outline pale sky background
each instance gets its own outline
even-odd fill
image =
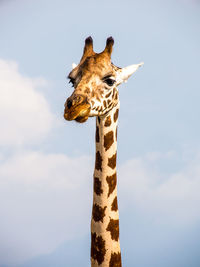
[[[63,121],[64,101],[73,92],[66,78],[73,62],[78,63],[81,57],[85,38],[90,35],[94,38],[94,49],[99,52],[104,49],[107,36],[113,36],[115,40],[112,62],[120,67],[144,61],[145,65],[136,72],[127,83],[119,87],[121,104],[118,137],[118,186],[120,217],[120,233],[123,267],[200,267],[200,122],[200,0],[171,0],[165,1],[149,0],[101,0],[70,1],[64,0],[0,0],[0,183],[0,267],[59,267],[74,266],[89,267],[90,243],[90,222],[92,203],[92,179],[94,160],[94,146],[95,118],[84,124]]]

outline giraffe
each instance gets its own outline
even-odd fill
[[[114,40],[111,36],[107,39],[105,49],[100,53],[93,52],[93,41],[91,37],[86,38],[83,54],[79,64],[72,64],[72,70],[68,76],[69,80],[74,88],[72,95],[65,102],[64,118],[69,121],[74,120],[80,123],[87,121],[88,117],[96,116],[96,156],[93,180],[93,203],[91,225],[91,267],[122,267],[119,237],[119,217],[117,197],[117,180],[116,169],[117,147],[117,130],[119,106],[119,98],[117,86],[126,81],[143,63],[129,66],[124,68],[120,68],[114,65],[111,61],[111,56]]]

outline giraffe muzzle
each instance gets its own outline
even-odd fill
[[[64,118],[69,121],[74,120],[75,120],[78,122],[84,122],[88,119],[91,107],[87,100],[87,97],[82,95],[75,95],[75,94],[71,96],[66,100],[64,114]]]

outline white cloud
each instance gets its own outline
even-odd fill
[[[89,230],[91,207],[92,185],[92,172],[90,159],[87,157],[83,157],[71,159],[62,154],[46,154],[31,151],[14,155],[8,159],[1,159],[0,168],[0,260],[0,264],[17,264],[40,254],[49,253],[55,249],[61,243],[68,239],[75,238],[88,232]]]
[[[46,100],[42,94],[35,89],[48,84],[44,79],[40,78],[36,79],[25,77],[19,73],[17,62],[8,61],[0,59],[0,119],[1,123],[0,140],[0,145],[20,145],[36,141],[48,133],[52,126],[53,118]]]
[[[40,152],[26,151],[14,155],[7,159],[2,156],[0,162],[0,218],[0,255],[1,263],[12,264],[21,262],[43,253],[49,253],[65,240],[73,239],[90,231],[90,223],[92,200],[92,177],[93,167],[88,157],[70,158],[62,154],[45,154]],[[187,228],[199,221],[200,217],[199,207],[200,199],[198,189],[200,185],[200,179],[199,154],[191,161],[187,161],[185,167],[169,174],[159,169],[159,160],[174,160],[177,155],[174,151],[164,154],[158,153],[152,153],[140,158],[134,158],[119,166],[118,180],[120,197],[120,210],[127,219],[139,213],[145,221],[151,220],[156,225],[164,225]]]
[[[122,195],[121,198],[126,199],[122,208],[129,208],[130,213],[130,204],[132,204],[132,210],[134,214],[134,207],[136,207],[144,217],[148,218],[156,224],[165,224],[172,225],[175,227],[186,227],[190,225],[194,225],[200,221],[200,213],[199,209],[200,201],[200,196],[199,192],[200,184],[200,169],[199,162],[200,156],[198,153],[192,160],[185,162],[185,166],[172,172],[166,172],[159,169],[160,161],[159,163],[160,158],[166,162],[172,158],[174,161],[179,160],[175,158],[176,153],[170,152],[164,155],[157,153],[149,154],[143,157],[131,159],[120,168],[119,181],[120,190]]]

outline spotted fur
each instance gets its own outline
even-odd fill
[[[121,261],[121,253],[119,252],[117,253],[112,253],[111,256],[109,264],[109,267],[121,267],[122,266]]]
[[[106,180],[108,184],[108,196],[109,198],[110,194],[112,194],[112,193],[116,187],[117,182],[116,173],[112,174],[114,175],[108,176],[107,175]]]
[[[110,221],[107,227],[107,231],[110,231],[111,236],[112,240],[118,241],[119,237],[119,220],[110,219]]]
[[[98,177],[94,177],[94,192],[99,196],[103,193],[102,186],[102,184],[99,178]]]
[[[113,201],[111,207],[112,212],[113,211],[117,211],[118,209],[117,196],[116,196]]]
[[[92,259],[96,260],[99,265],[103,263],[106,252],[105,244],[105,240],[101,237],[103,236],[99,236],[95,233],[91,233],[91,255]]]
[[[116,170],[117,148],[117,126],[119,106],[119,102],[117,85],[117,72],[122,70],[111,62],[112,47],[114,42],[113,38],[108,38],[104,51],[96,54],[93,50],[93,43],[91,38],[86,38],[83,55],[78,65],[70,72],[68,76],[74,88],[74,92],[67,100],[65,104],[65,110],[64,117],[68,120],[75,120],[78,122],[85,122],[89,117],[96,116],[96,133],[95,137],[96,145],[96,155],[93,186],[93,202],[91,226],[91,267],[121,267],[121,256],[119,238],[119,219],[117,199],[117,179]]]
[[[104,147],[106,151],[111,147],[114,141],[114,136],[113,131],[109,131],[106,135],[105,133],[104,140]]]
[[[115,169],[116,165],[116,161],[117,153],[115,153],[112,157],[108,158],[108,166],[113,169]]]
[[[99,236],[104,233],[103,237],[106,241],[105,245],[106,251],[104,261],[101,265],[103,267],[114,266],[118,267],[121,262],[121,257],[119,241],[119,220],[118,213],[117,192],[116,188],[117,184],[116,165],[117,154],[116,151],[116,140],[117,118],[116,114],[118,113],[119,105],[113,108],[112,112],[108,113],[105,117],[99,116],[96,123],[97,131],[99,135],[99,142],[96,142],[96,148],[100,155],[99,155],[102,159],[102,170],[95,170],[94,175],[94,188],[93,207],[91,227],[93,234],[94,232]],[[96,267],[100,265],[94,263],[98,262],[91,260],[92,267]]]
[[[93,218],[95,222],[97,222],[101,221],[103,224],[103,219],[105,216],[105,211],[107,207],[106,206],[102,208],[101,206],[95,203],[93,206],[93,210],[92,217]]]
[[[112,123],[111,118],[110,116],[107,116],[105,122],[104,126],[107,127],[109,127],[111,124]]]
[[[102,159],[101,155],[99,151],[97,151],[96,154],[96,159],[95,166],[96,170],[101,170],[102,172]]]

